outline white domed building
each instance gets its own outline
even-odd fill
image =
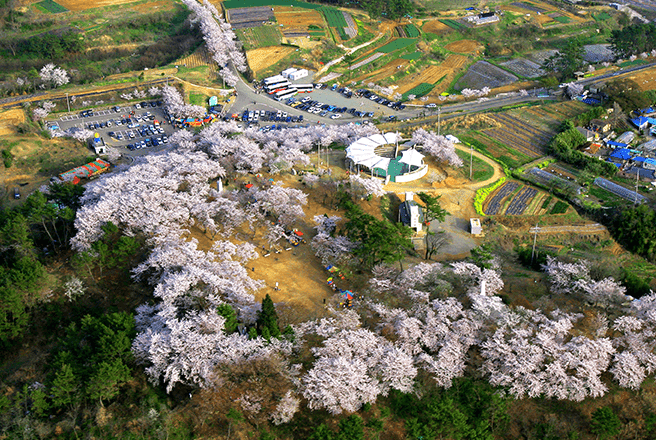
[[[419,179],[427,174],[429,167],[423,162],[424,155],[418,152],[410,141],[401,145],[402,139],[397,133],[386,133],[373,135],[356,140],[346,148],[346,165],[352,171],[364,171],[374,177],[384,178],[386,182],[408,182]]]

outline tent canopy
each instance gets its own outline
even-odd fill
[[[380,146],[395,143],[400,137],[395,133],[386,133],[384,134],[377,134],[357,140],[346,149],[346,153],[347,158],[351,159],[355,164],[364,166],[370,169],[378,168],[386,172],[390,162],[390,158],[385,158],[376,154],[375,149]]]
[[[420,167],[423,165],[423,161],[424,155],[423,155],[413,148],[413,149],[406,150],[402,152],[402,158],[398,161],[407,165]]]

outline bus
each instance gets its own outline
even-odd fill
[[[298,90],[299,93],[309,93],[313,91],[314,89],[313,85],[311,84],[297,84],[293,86]]]
[[[297,89],[294,87],[289,87],[291,88],[285,90],[279,91],[274,94],[274,99],[278,101],[282,101],[287,99],[297,94]]]
[[[288,80],[283,78],[283,80],[279,82],[270,84],[265,86],[264,89],[268,94],[272,94],[278,91],[282,91],[292,85],[291,84]]]
[[[274,75],[276,76],[269,77],[264,79],[263,82],[264,86],[275,83],[288,79],[281,75]]]

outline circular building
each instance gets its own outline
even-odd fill
[[[356,141],[346,147],[346,164],[351,170],[355,169],[359,171],[364,170],[373,176],[383,178],[387,181],[402,183],[416,180],[427,174],[428,167],[423,161],[424,155],[420,153],[409,143],[399,145],[402,140],[397,133],[374,134]]]

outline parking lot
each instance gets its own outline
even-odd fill
[[[67,130],[73,127],[90,130],[100,135],[106,145],[118,148],[121,153],[133,156],[145,154],[150,151],[160,151],[167,148],[168,138],[175,130],[165,117],[161,105],[157,106],[155,100],[128,106],[118,106],[105,109],[88,110],[75,114],[63,116],[56,120],[47,121],[49,126],[56,124],[62,130]],[[128,145],[133,145],[129,150]]]

